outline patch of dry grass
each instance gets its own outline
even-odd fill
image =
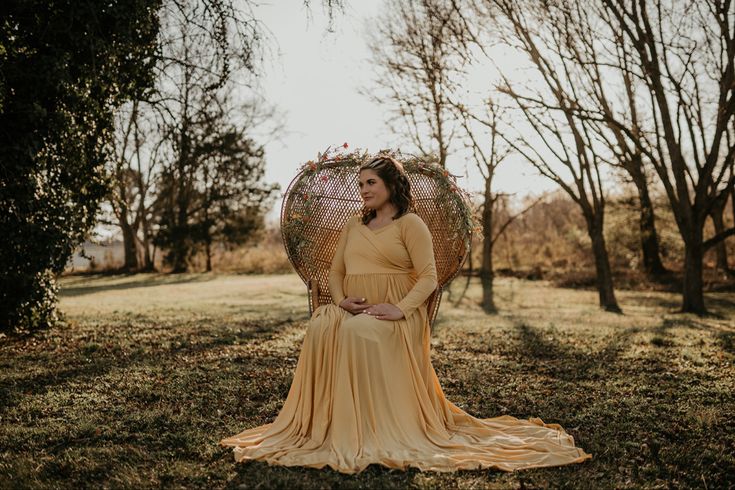
[[[499,314],[487,317],[476,304],[481,290],[473,283],[465,300],[456,308],[445,298],[432,338],[433,362],[448,398],[474,415],[485,418],[505,414],[561,423],[594,458],[582,464],[509,473],[492,471],[440,474],[390,470],[373,466],[353,477],[326,470],[273,467],[260,463],[234,464],[230,449],[217,446],[219,438],[274,419],[287,393],[308,319],[305,290],[297,276],[177,275],[149,275],[63,278],[61,305],[67,324],[29,337],[0,340],[0,487],[27,488],[129,487],[226,488],[244,487],[345,488],[511,488],[524,487],[623,488],[694,487],[725,488],[734,486],[735,408],[735,294],[707,293],[707,301],[714,314],[706,318],[677,314],[679,295],[663,292],[617,292],[626,315],[607,314],[596,307],[596,292],[555,288],[546,282],[501,278],[496,285]]]

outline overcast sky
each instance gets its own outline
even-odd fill
[[[267,29],[272,48],[270,57],[266,60],[261,84],[265,100],[278,106],[284,117],[286,131],[280,141],[272,141],[266,144],[267,169],[266,178],[268,182],[278,182],[284,192],[300,164],[316,157],[318,151],[323,151],[327,146],[348,143],[351,149],[364,148],[371,152],[399,146],[400,139],[388,133],[383,125],[386,118],[383,110],[358,93],[358,89],[371,79],[365,31],[369,20],[377,15],[383,3],[379,0],[348,2],[347,12],[336,17],[334,33],[327,32],[328,19],[319,2],[312,1],[311,18],[299,2],[288,2],[291,7],[285,7],[283,2],[266,2],[255,8],[255,15]],[[554,187],[530,167],[517,159],[500,166],[495,180],[497,189],[522,195],[539,192]],[[448,166],[454,174],[463,175],[458,184],[472,192],[481,190],[482,182],[474,165],[456,156],[448,160]],[[279,219],[281,198],[268,216],[271,221]],[[403,146],[404,151],[412,150]]]

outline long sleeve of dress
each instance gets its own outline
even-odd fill
[[[417,281],[405,297],[395,305],[403,312],[405,319],[427,299],[437,286],[437,276],[433,250],[432,238],[429,229],[422,219],[415,214],[406,217],[403,221],[402,236],[417,276]]]
[[[350,218],[344,225],[339,238],[336,250],[331,263],[328,279],[328,284],[333,303],[338,306],[346,297],[343,291],[343,283],[346,271],[344,260],[344,251],[347,239],[348,231],[354,218]]]

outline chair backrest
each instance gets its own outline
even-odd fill
[[[334,159],[305,165],[292,181],[285,193],[281,210],[281,231],[289,259],[308,289],[310,315],[318,306],[333,302],[328,287],[328,274],[341,230],[350,217],[361,212],[362,206],[358,185],[359,166],[363,159],[338,157]],[[437,313],[443,288],[457,275],[468,253],[472,229],[467,224],[467,204],[465,198],[445,171],[436,165],[421,162],[410,164],[403,163],[411,185],[415,211],[425,222],[432,235],[438,282],[437,288],[427,300],[427,309],[432,326]]]

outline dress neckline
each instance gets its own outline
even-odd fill
[[[394,219],[389,223],[380,227],[375,229],[372,229],[366,224],[363,225],[370,231],[374,233],[380,232],[381,231],[390,227],[396,223],[404,217],[411,213],[405,213],[405,214],[396,219]]]

